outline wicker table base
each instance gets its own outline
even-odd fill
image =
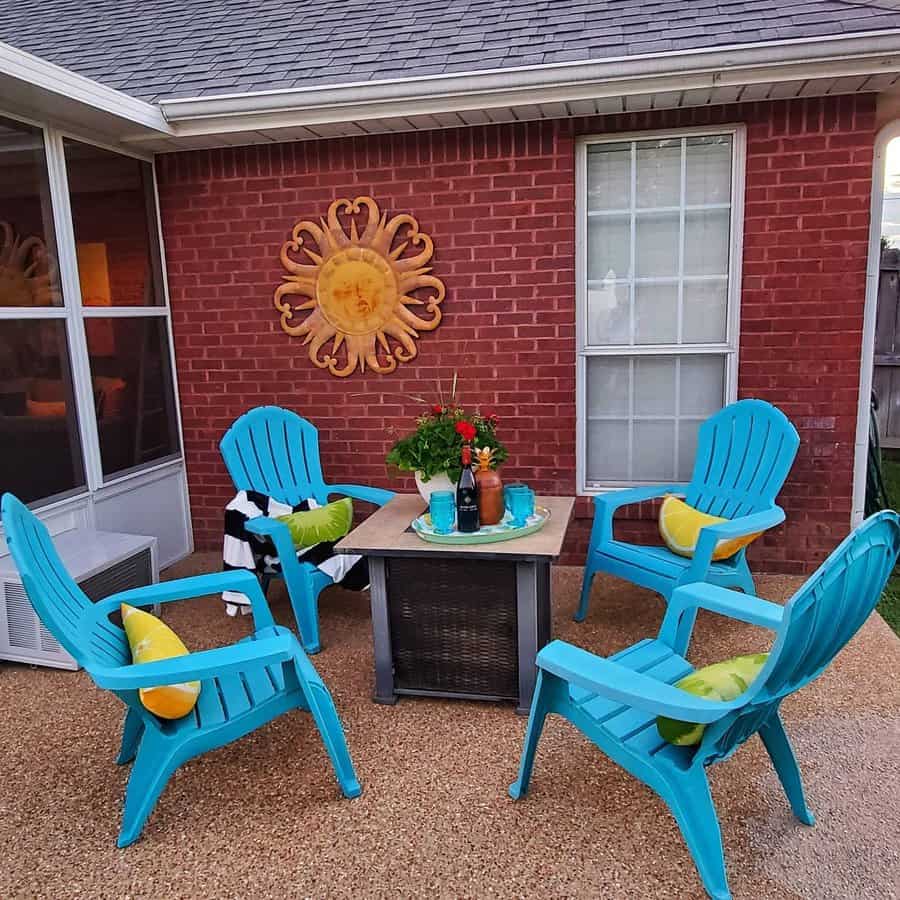
[[[373,558],[369,560],[370,567],[376,675],[375,701],[392,704],[402,694],[490,700],[516,700],[518,712],[528,712],[536,676],[535,655],[550,640],[550,562],[447,559]]]
[[[337,550],[367,554],[369,563],[375,660],[375,701],[395,704],[399,694],[474,699],[515,701],[518,712],[528,713],[536,678],[535,655],[551,638],[550,563],[559,551],[573,503],[567,498],[555,498],[556,534],[540,532],[522,539],[493,545],[431,545],[406,532],[414,510],[424,505],[418,497],[398,496],[342,541]],[[405,526],[392,542],[390,529]]]

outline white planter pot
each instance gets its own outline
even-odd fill
[[[430,502],[431,493],[435,491],[446,491],[455,492],[455,484],[451,482],[446,473],[439,473],[434,475],[427,481],[423,481],[423,475],[419,470],[415,474],[415,480],[418,491],[427,504]]]

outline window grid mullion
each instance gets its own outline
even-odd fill
[[[98,428],[85,329],[74,233],[62,136],[56,130],[48,128],[45,132],[48,170],[56,234],[59,265],[59,275],[65,302],[69,350],[74,393],[88,491],[96,491],[102,486],[103,480]]]
[[[628,289],[629,303],[629,345],[633,346],[635,342],[635,307],[636,299],[634,283],[635,273],[636,241],[636,201],[637,161],[636,154],[637,141],[632,141],[630,145],[630,235],[629,262],[629,285]]]
[[[628,409],[628,441],[627,464],[628,479],[633,480],[634,446],[634,376],[635,358],[629,358],[629,386]]]

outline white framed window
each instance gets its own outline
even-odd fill
[[[0,491],[11,490],[26,502],[39,507],[97,490],[182,459],[168,297],[166,289],[152,159],[91,142],[41,123],[0,114]]]
[[[745,137],[743,125],[725,127],[580,138],[576,144],[577,465],[579,493],[592,493],[629,485],[688,480],[691,474],[699,424],[736,396]]]

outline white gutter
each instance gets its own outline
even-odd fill
[[[193,134],[284,126],[514,105],[518,103],[546,103],[673,90],[880,74],[900,71],[900,29],[853,35],[728,46],[713,49],[675,51],[607,59],[429,76],[164,100],[159,103],[167,121],[176,125],[177,134]]]
[[[81,104],[131,124],[169,135],[174,132],[157,105],[145,102],[60,66],[53,64],[4,42],[0,42],[0,85],[5,81],[24,86],[30,91],[30,105],[39,106],[42,93],[71,103]]]

